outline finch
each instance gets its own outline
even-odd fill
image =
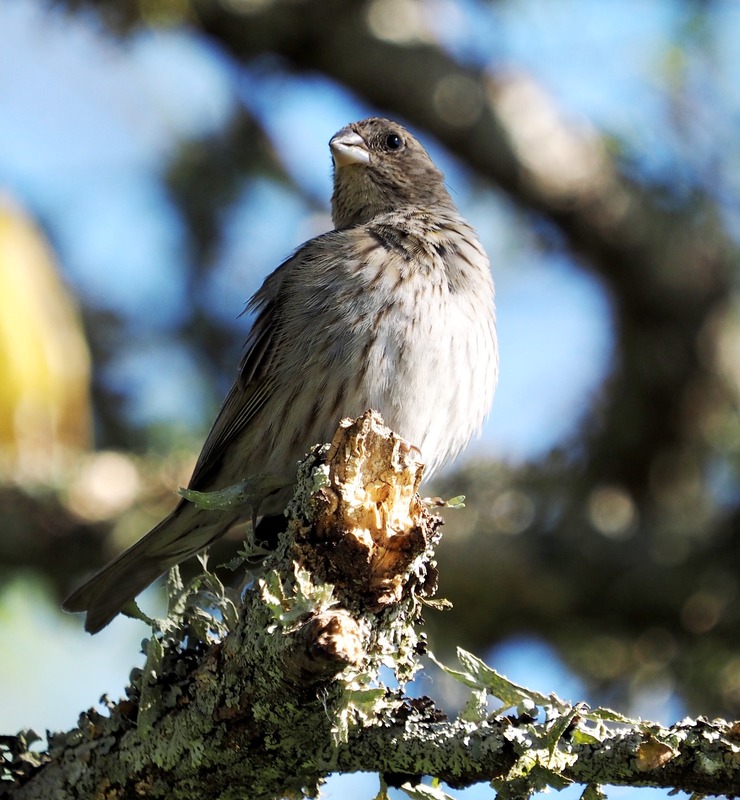
[[[291,496],[297,463],[313,444],[330,441],[342,417],[357,417],[370,408],[379,412],[388,426],[420,450],[427,477],[456,456],[479,430],[491,406],[498,372],[493,283],[488,259],[473,229],[459,214],[432,159],[416,138],[400,125],[387,119],[369,118],[344,127],[329,141],[335,173],[331,206],[334,229],[303,244],[267,278],[246,307],[256,315],[235,382],[226,397],[196,463],[188,488],[205,492],[223,488],[257,474],[271,474],[276,488],[260,501],[260,514],[281,514]],[[173,511],[141,539],[98,572],[64,602],[66,611],[87,611],[85,629],[94,633],[105,627],[124,606],[166,570],[207,547],[246,516],[237,512],[204,510],[183,499]]]

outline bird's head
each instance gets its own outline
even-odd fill
[[[381,214],[407,207],[431,209],[444,205],[448,207],[453,204],[444,185],[444,178],[420,143],[399,124],[383,118],[370,118],[345,126],[329,141],[334,164],[334,189],[332,197],[332,218],[337,229],[368,222]]]

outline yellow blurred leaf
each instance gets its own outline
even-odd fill
[[[41,231],[7,196],[0,195],[0,471],[18,480],[48,478],[67,463],[69,454],[89,447],[91,435],[91,418],[89,393],[90,358],[77,308],[60,277],[54,256]]]

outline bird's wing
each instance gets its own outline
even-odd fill
[[[280,345],[283,335],[280,311],[282,303],[281,286],[288,271],[296,266],[294,262],[302,256],[302,248],[266,279],[263,285],[250,301],[246,310],[258,313],[245,344],[245,352],[239,368],[239,374],[227,395],[201,451],[189,484],[190,488],[204,488],[213,471],[217,469],[220,456],[232,441],[237,439],[276,391],[275,371],[270,368],[279,357]]]

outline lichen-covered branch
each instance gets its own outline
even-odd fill
[[[290,525],[243,602],[208,573],[200,578],[195,592],[184,591],[175,572],[170,578],[171,611],[146,644],[147,665],[133,675],[126,699],[82,714],[77,729],[52,736],[46,753],[29,752],[30,734],[0,738],[4,762],[3,798],[213,798],[313,796],[329,772],[376,771],[410,790],[424,776],[433,776],[456,788],[487,780],[505,797],[524,796],[541,788],[573,782],[669,787],[704,793],[731,794],[740,786],[740,726],[721,722],[687,721],[668,729],[531,692],[508,681],[472,655],[459,651],[460,668],[441,667],[471,689],[471,698],[456,720],[448,720],[429,698],[409,698],[402,688],[420,667],[419,658],[426,648],[419,628],[422,609],[436,591],[435,549],[441,524],[416,494],[423,471],[408,444],[384,427],[378,415],[368,412],[356,421],[344,421],[331,445],[315,448],[300,468],[296,492],[289,509]],[[387,688],[378,678],[381,665],[393,668],[401,688]],[[491,696],[499,700],[498,709],[488,708]]]
[[[598,724],[581,716],[577,707],[563,711],[545,724],[533,724],[525,717],[512,716],[475,722],[458,720],[435,723],[413,720],[397,723],[388,727],[360,729],[338,755],[337,770],[350,772],[360,756],[376,755],[371,767],[382,772],[435,775],[453,788],[461,788],[483,781],[492,783],[501,797],[527,796],[546,787],[561,788],[573,782],[587,786],[611,785],[674,788],[703,795],[733,795],[740,791],[740,734],[737,723],[690,719],[670,727],[633,722],[610,735],[597,732]],[[606,711],[585,712],[595,718]]]
[[[381,664],[392,664],[400,680],[408,680],[418,668],[418,654],[423,648],[414,629],[424,599],[436,586],[432,555],[441,521],[429,513],[416,494],[423,467],[412,458],[413,450],[369,413],[355,423],[343,425],[331,446],[317,449],[302,466],[288,531],[239,611],[236,599],[211,576],[203,579],[196,600],[208,600],[212,614],[183,593],[174,593],[174,613],[148,642],[146,667],[135,675],[126,699],[109,707],[107,716],[92,710],[82,715],[78,729],[52,737],[48,753],[40,757],[28,755],[21,741],[6,740],[10,774],[15,780],[12,797],[230,797],[249,787],[250,797],[274,797],[304,787],[311,792],[332,768],[338,747],[358,719],[378,725],[387,711],[402,707],[403,698],[376,682]]]

